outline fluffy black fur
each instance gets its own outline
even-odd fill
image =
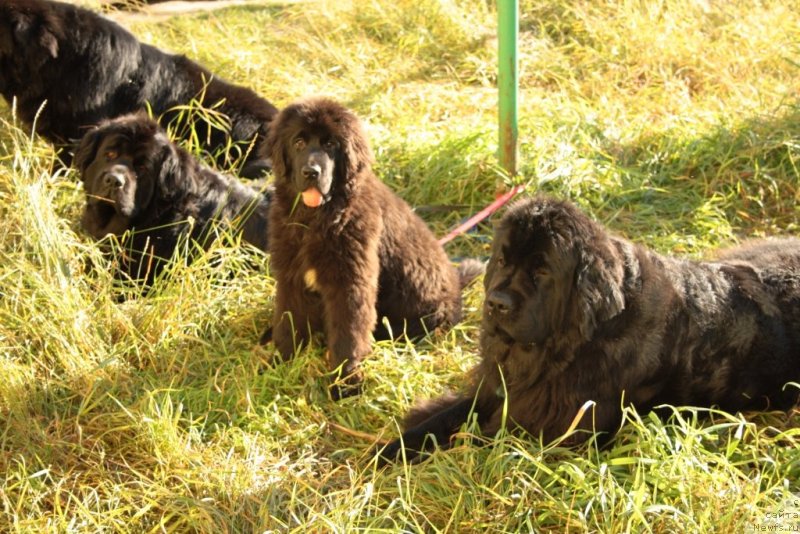
[[[77,150],[74,163],[80,172],[86,194],[82,225],[89,234],[100,240],[110,234],[122,237],[125,251],[120,272],[129,278],[151,282],[174,252],[181,239],[190,237],[204,246],[209,242],[211,223],[223,221],[242,233],[242,238],[262,250],[267,251],[268,195],[259,193],[231,178],[203,166],[187,152],[170,141],[157,122],[143,115],[135,114],[109,120],[87,133]]]
[[[378,318],[386,317],[394,334],[417,337],[436,328],[450,326],[461,319],[461,287],[483,270],[479,262],[466,262],[457,272],[424,222],[371,171],[373,157],[360,121],[351,111],[330,99],[318,98],[301,101],[283,109],[275,121],[268,140],[275,174],[275,193],[270,215],[270,241],[271,263],[277,285],[273,326],[261,340],[273,339],[281,355],[288,358],[315,333],[324,333],[334,369],[341,367],[349,385],[359,384],[358,362],[370,352],[370,335],[374,332],[376,338],[388,337]],[[316,191],[320,205],[312,207],[305,204],[308,191]],[[334,389],[334,396],[357,391],[346,387]]]
[[[542,197],[520,201],[509,210],[498,226],[486,275],[481,342],[482,361],[473,372],[470,388],[417,407],[408,416],[403,439],[409,458],[432,446],[431,435],[444,448],[474,407],[481,430],[491,436],[501,428],[505,403],[509,422],[549,442],[565,433],[585,402],[596,401],[596,407],[581,418],[577,428],[611,434],[620,426],[622,401],[646,412],[659,404],[716,406],[728,411],[791,408],[798,402],[798,389],[786,383],[800,380],[800,238],[757,241],[723,252],[716,261],[696,262],[662,256],[610,233],[569,203]],[[401,449],[399,439],[382,450],[383,458],[393,460]],[[566,439],[573,443],[583,439],[577,432]]]
[[[129,32],[114,22],[92,11],[68,4],[43,0],[3,0],[0,4],[0,93],[9,103],[16,96],[19,116],[30,125],[36,120],[36,131],[47,140],[66,149],[61,151],[62,162],[69,165],[71,157],[69,149],[92,127],[107,119],[151,107],[153,114],[165,125],[180,112],[173,107],[188,104],[194,99],[228,117],[230,124],[230,132],[212,126],[205,120],[194,120],[193,126],[209,154],[218,156],[218,165],[242,164],[241,175],[251,177],[260,175],[269,168],[269,162],[259,155],[257,148],[265,138],[269,124],[278,110],[250,89],[225,82],[185,56],[168,54],[152,46],[141,43]],[[220,150],[234,143],[230,151]],[[46,105],[37,118],[37,114],[46,100]]]

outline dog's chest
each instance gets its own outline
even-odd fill
[[[273,264],[294,280],[293,285],[314,293],[321,293],[321,288],[330,282],[332,273],[345,269],[353,248],[360,246],[358,242],[353,243],[351,237],[339,226],[321,224],[319,219],[312,218],[304,221],[302,217],[287,217],[281,225],[282,230],[273,249]]]
[[[308,268],[303,275],[303,281],[305,285],[306,290],[313,292],[319,292],[318,277],[316,269],[312,268]]]
[[[315,235],[305,235],[304,239],[297,239],[292,242],[290,247],[284,249],[286,262],[283,270],[295,279],[295,285],[314,293],[319,293],[321,288],[320,279],[325,277],[325,273],[336,268],[337,255],[324,240]]]

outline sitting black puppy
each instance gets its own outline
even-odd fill
[[[266,252],[269,195],[259,193],[231,178],[203,166],[187,152],[170,141],[157,122],[141,114],[134,114],[107,121],[85,135],[76,153],[75,165],[80,171],[86,194],[86,203],[81,223],[89,234],[98,239],[111,234],[125,238],[125,251],[120,271],[130,278],[150,283],[172,256],[181,238],[188,237],[207,246],[212,222],[226,222],[242,233],[242,239]]]
[[[259,155],[259,147],[266,137],[268,125],[277,113],[277,109],[250,89],[225,82],[198,64],[181,55],[168,54],[152,46],[141,43],[129,32],[114,22],[92,11],[68,4],[43,0],[1,0],[0,5],[0,93],[9,102],[16,98],[19,117],[29,125],[35,124],[37,133],[58,147],[67,147],[59,155],[66,166],[71,162],[70,148],[92,127],[104,120],[149,108],[164,126],[174,119],[194,100],[213,111],[215,126],[206,118],[190,117],[191,128],[182,128],[178,135],[192,135],[220,166],[242,165],[239,175],[256,178],[270,168],[268,160]]]

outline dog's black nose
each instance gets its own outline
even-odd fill
[[[104,182],[106,186],[111,188],[118,189],[123,187],[125,183],[125,177],[121,173],[115,172],[110,172],[105,174],[104,178]]]
[[[502,314],[506,314],[512,311],[514,307],[514,300],[512,296],[504,291],[493,290],[488,293],[486,299],[486,303],[490,311]]]
[[[312,180],[316,180],[319,178],[321,170],[318,165],[305,165],[302,169],[302,174],[305,179]]]

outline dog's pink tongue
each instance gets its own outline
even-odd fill
[[[319,207],[322,203],[323,198],[321,193],[316,187],[311,187],[306,190],[302,192],[302,199],[304,204],[309,207],[314,208]]]

